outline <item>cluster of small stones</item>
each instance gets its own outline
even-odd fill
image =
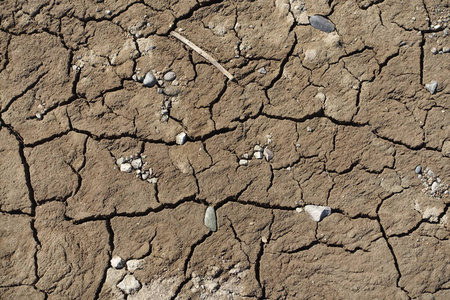
[[[35,115],[37,119],[38,120],[42,120],[43,118],[43,117],[47,111],[47,109],[45,107],[45,103],[42,103],[38,104],[37,108],[38,112]]]
[[[131,77],[134,81],[142,83],[144,87],[148,87],[151,88],[157,86],[158,94],[163,94],[163,99],[162,103],[160,107],[161,119],[162,122],[166,122],[169,120],[170,112],[171,107],[173,102],[178,101],[174,97],[178,95],[179,91],[177,87],[180,83],[176,80],[177,76],[173,71],[169,71],[164,73],[155,71],[147,72],[144,76],[140,74],[140,69],[137,69],[135,74]]]
[[[421,181],[424,187],[422,190],[422,192],[432,197],[441,198],[450,194],[448,185],[443,182],[439,177],[434,174],[434,172],[427,167],[423,171],[420,165],[415,168],[415,173],[418,174],[418,177]]]
[[[144,264],[144,260],[133,259],[126,262],[119,256],[115,256],[110,260],[111,266],[115,269],[123,269],[126,264],[126,269],[129,273],[133,273],[134,271],[142,269]],[[133,294],[140,290],[142,286],[140,282],[135,278],[133,274],[126,274],[123,278],[116,286],[126,294]]]
[[[151,168],[145,169],[147,163],[143,161],[147,156],[141,154],[140,152],[135,155],[125,157],[121,157],[115,161],[119,167],[120,171],[126,173],[130,173],[134,170],[137,178],[148,181],[150,183],[157,184],[157,178],[155,177]]]
[[[258,144],[256,144],[253,149],[253,154],[252,156],[247,153],[244,153],[241,157],[239,161],[239,165],[243,166],[247,166],[249,162],[249,160],[253,157],[256,159],[261,159],[265,158],[267,162],[268,161],[272,160],[274,155],[272,151],[267,148],[269,147],[265,146],[261,146]],[[268,145],[272,143],[272,139],[271,135],[267,135],[266,137],[267,139],[267,143]]]

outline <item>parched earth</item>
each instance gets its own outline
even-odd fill
[[[95,1],[45,0],[0,0],[0,299],[450,299],[450,196],[450,52],[450,3],[445,0],[359,0],[355,1],[243,0],[99,0]],[[140,180],[140,174],[121,172],[116,160],[140,154],[154,181]],[[236,80],[230,81],[204,58],[169,34],[174,30],[213,56]],[[302,209],[311,204],[331,207],[333,214],[316,223]],[[310,26],[308,17],[318,14],[332,21],[336,29],[328,34]],[[206,207],[215,207],[218,229],[211,232],[203,223]],[[160,82],[152,88],[134,80],[152,71]],[[258,159],[253,156],[255,144],[271,151],[273,159]],[[117,256],[130,264],[122,268],[109,262]],[[168,70],[176,73],[176,81],[162,80]],[[424,85],[437,81],[437,89],[431,94]],[[185,144],[176,143],[177,134],[187,133]]]

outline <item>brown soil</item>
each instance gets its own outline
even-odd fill
[[[301,0],[115,0],[79,1],[62,0],[26,1],[0,1],[0,299],[450,299],[450,196],[432,194],[414,171],[418,164],[433,171],[443,184],[450,184],[450,53],[441,50],[449,46],[450,8],[447,0],[394,0],[323,1]],[[116,159],[142,152],[158,181],[156,185],[119,171]],[[212,55],[237,79],[231,82],[210,63],[169,34],[175,30]],[[157,87],[149,88],[132,79],[133,74],[145,75],[149,71],[160,77],[170,69],[178,75],[175,83],[165,82],[164,96]],[[298,208],[308,204],[331,206],[333,213],[317,224]],[[308,25],[308,15],[324,15],[337,27],[333,33],[324,33]],[[109,261],[116,255],[126,260],[142,258],[143,266],[139,270],[113,269]],[[238,164],[245,152],[251,157],[256,144],[273,151],[273,160],[249,158],[248,166]],[[143,288],[127,296],[116,285],[131,272]],[[202,223],[207,206],[216,208],[218,230],[212,233]],[[161,107],[166,100],[172,103],[169,120],[162,120]],[[180,131],[188,134],[188,142],[179,146],[174,139]],[[424,89],[433,79],[439,83],[435,95]]]

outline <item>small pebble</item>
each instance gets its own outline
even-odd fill
[[[259,69],[258,68],[258,72],[261,74],[267,74],[267,72],[265,68],[263,67]]]
[[[239,161],[239,165],[243,166],[247,166],[248,164],[248,160],[246,159],[240,159]]]
[[[331,213],[331,208],[327,206],[305,205],[305,211],[314,221],[319,222],[324,218],[327,216],[329,216]]]
[[[244,153],[242,156],[243,159],[249,159],[249,154],[248,153]]]
[[[38,120],[42,120],[42,114],[40,113],[36,113],[36,115],[35,115]]]
[[[335,30],[335,27],[333,23],[324,17],[319,15],[314,15],[309,18],[309,22],[311,26],[319,30],[324,32],[329,33]]]
[[[143,85],[146,87],[152,87],[156,85],[157,81],[154,75],[150,72],[148,72],[145,76],[144,80],[143,81]]]
[[[131,294],[138,291],[141,287],[141,285],[139,281],[132,275],[129,274],[124,277],[124,278],[118,285],[117,283],[117,287],[127,294]]]
[[[206,209],[204,220],[204,223],[207,228],[212,231],[217,231],[217,222],[216,218],[215,209],[211,206]]]
[[[449,53],[450,51],[450,47],[443,47],[442,51],[444,52],[442,53]]]
[[[434,175],[435,175],[433,171],[429,170],[428,171],[428,176],[430,177],[434,177]]]
[[[148,182],[153,184],[157,184],[158,179],[156,177],[152,177],[154,178],[147,179]]]
[[[263,148],[261,146],[257,145],[254,146],[254,151],[257,152],[262,152],[263,150]]]
[[[112,14],[110,10],[105,10],[105,14],[107,15],[111,15]]]
[[[176,76],[176,74],[174,72],[170,71],[166,73],[165,72],[164,79],[166,81],[170,81],[168,82],[175,80]]]
[[[132,160],[131,164],[134,169],[138,169],[142,167],[142,160],[139,158],[137,159]]]
[[[432,193],[436,193],[437,190],[439,185],[437,182],[433,182],[431,186],[431,191]]]
[[[132,170],[132,165],[129,163],[124,163],[120,165],[120,170],[121,172],[130,173]]]
[[[416,174],[420,174],[422,170],[422,168],[419,164],[417,167],[416,165],[415,172]]]
[[[263,157],[263,153],[258,151],[254,152],[254,157],[257,159],[262,159]]]
[[[435,94],[437,90],[438,84],[438,82],[437,81],[433,81],[427,84],[425,84],[425,88],[432,94]]]
[[[438,53],[438,49],[435,47],[434,46],[431,50],[432,54],[437,54]]]
[[[303,212],[303,208],[302,207],[298,207],[297,206],[296,211],[299,213]]]
[[[270,161],[273,157],[273,155],[272,151],[268,150],[270,149],[265,148],[263,152],[264,158],[265,156],[266,161]]]
[[[116,164],[119,166],[125,162],[125,158],[124,157],[120,157],[120,158],[116,160]]]
[[[187,134],[183,132],[181,133],[179,133],[176,137],[176,144],[181,145],[183,145],[187,140]]]
[[[144,173],[143,172],[141,176],[142,180],[147,180],[149,176],[149,173],[145,172]]]
[[[128,271],[133,272],[137,270],[139,270],[143,268],[144,262],[143,260],[134,259],[126,262],[127,268]]]
[[[124,267],[125,266],[125,262],[122,258],[118,256],[114,256],[110,261],[112,267],[116,269],[120,269]]]
[[[268,242],[268,240],[266,236],[262,236],[261,241],[265,244],[269,243]]]
[[[309,127],[307,127],[306,131],[308,132],[312,132],[315,130]]]

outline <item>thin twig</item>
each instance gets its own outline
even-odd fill
[[[191,48],[206,59],[218,69],[228,78],[231,80],[234,80],[234,76],[231,74],[210,55],[200,48],[186,38],[182,36],[178,33],[174,31],[173,30],[170,34]]]

